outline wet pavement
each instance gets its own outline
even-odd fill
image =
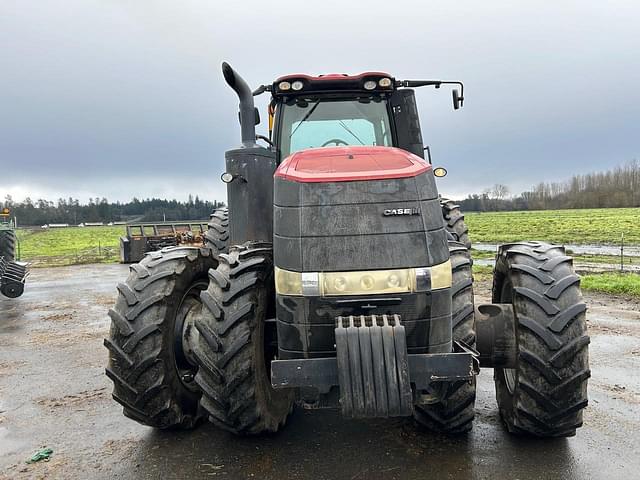
[[[96,265],[34,270],[24,296],[16,300],[0,299],[0,478],[83,478],[127,479],[234,478],[395,479],[413,478],[478,479],[569,479],[640,478],[640,304],[600,295],[588,295],[591,344],[590,404],[585,413],[585,425],[572,439],[538,440],[509,436],[501,426],[497,412],[491,370],[483,370],[479,378],[474,430],[465,437],[450,438],[421,431],[405,420],[345,421],[335,411],[295,411],[286,428],[280,434],[253,438],[237,438],[206,424],[191,432],[159,431],[138,425],[122,416],[120,407],[110,399],[111,382],[103,375],[107,354],[101,342],[108,329],[107,310],[115,297],[115,284],[125,278],[128,267],[119,265]],[[27,465],[23,462],[44,445],[55,450],[49,462]],[[488,286],[477,285],[478,301],[487,301]]]

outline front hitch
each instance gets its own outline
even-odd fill
[[[429,390],[436,384],[471,380],[479,371],[477,352],[455,342],[453,353],[424,354],[407,354],[405,331],[398,315],[338,317],[335,332],[337,358],[318,358],[283,360],[274,360],[271,364],[272,384],[273,388],[313,388],[323,395],[336,386],[340,386],[340,402],[343,415],[347,417],[386,417],[411,415],[413,411],[413,389],[420,391]]]

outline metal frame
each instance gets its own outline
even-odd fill
[[[479,371],[478,353],[462,344],[455,343],[453,353],[426,354],[408,354],[404,327],[398,315],[338,317],[335,331],[336,357],[286,360],[275,360],[271,362],[271,380],[273,388],[312,388],[325,395],[334,387],[339,386],[342,414],[346,417],[386,417],[411,415],[413,408],[413,391],[426,391],[435,383],[466,381],[472,379]]]

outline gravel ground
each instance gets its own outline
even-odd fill
[[[126,265],[92,265],[34,270],[24,296],[16,300],[0,299],[0,479],[60,478],[174,479],[183,478],[293,478],[338,479],[457,478],[579,479],[616,477],[637,478],[640,470],[640,303],[601,295],[587,294],[591,362],[590,403],[585,413],[585,426],[571,439],[539,440],[512,437],[502,428],[497,413],[491,369],[484,369],[479,378],[474,429],[468,436],[449,438],[420,431],[406,420],[345,421],[335,411],[296,411],[281,434],[252,438],[236,438],[207,424],[191,432],[158,431],[138,425],[122,416],[120,407],[110,398],[111,384],[104,375],[107,353],[101,344],[109,325],[106,311],[115,298],[115,284],[126,277]],[[44,445],[55,450],[50,461],[27,465],[24,461]],[[476,284],[477,301],[489,301],[488,284]]]

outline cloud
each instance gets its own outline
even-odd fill
[[[46,2],[22,1],[3,6],[0,28],[0,196],[9,191],[50,196],[101,197],[122,201],[133,196],[178,196],[197,191],[203,197],[221,199],[225,191],[218,178],[224,167],[224,151],[238,144],[237,101],[220,76],[220,63],[227,59],[252,84],[267,83],[279,75],[297,71],[313,73],[387,70],[399,78],[436,78],[464,80],[466,97],[464,110],[452,112],[448,92],[421,89],[418,93],[424,138],[432,147],[435,162],[447,167],[450,175],[440,182],[445,193],[464,194],[498,183],[509,184],[514,193],[542,180],[558,180],[579,172],[604,169],[639,157],[636,124],[640,108],[640,64],[635,60],[640,44],[634,19],[640,14],[640,5],[634,2],[541,4],[456,2],[325,2],[322,9],[275,8],[263,2],[154,1],[150,2],[62,0]]]

